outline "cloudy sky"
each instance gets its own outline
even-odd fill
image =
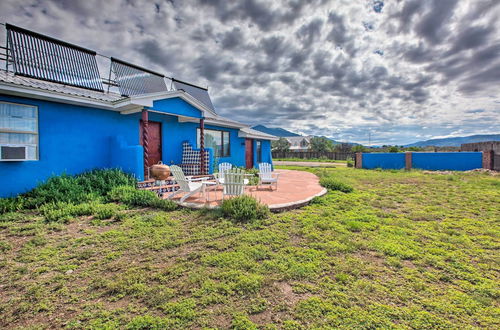
[[[116,0],[94,1],[1,0],[0,5],[0,22],[8,22],[90,48],[102,54],[117,57],[196,84],[207,85],[218,113],[246,123],[280,127],[305,134],[325,135],[335,139],[367,143],[370,131],[372,144],[403,144],[431,138],[500,132],[500,0],[344,0],[326,1],[316,0],[263,1],[259,0],[125,1]]]

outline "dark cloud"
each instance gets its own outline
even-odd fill
[[[139,43],[136,47],[137,51],[148,59],[153,63],[162,67],[168,67],[171,63],[168,50],[160,46],[159,42],[156,40],[146,40]]]
[[[243,35],[240,29],[236,27],[229,31],[225,33],[224,33],[221,40],[221,44],[224,49],[233,49],[238,46],[242,44],[243,40]]]
[[[347,39],[347,29],[344,22],[344,17],[337,14],[333,12],[331,12],[328,17],[328,22],[331,26],[331,29],[326,39],[333,42],[337,45],[341,47],[346,43]]]
[[[495,30],[493,26],[468,26],[462,30],[453,42],[453,46],[450,51],[444,56],[454,54],[461,51],[471,49],[476,49],[483,46],[488,44],[489,41]]]
[[[432,44],[437,44],[443,41],[449,32],[446,24],[453,15],[458,0],[433,0],[426,14],[421,19],[415,27],[416,33]]]
[[[194,29],[194,30],[191,34],[191,39],[201,42],[206,42],[214,39],[214,31],[213,26],[207,23],[205,25],[204,23],[201,27]]]
[[[310,22],[300,27],[295,34],[299,40],[300,40],[304,47],[310,47],[313,42],[321,37],[321,30],[323,23],[323,19],[317,18]]]

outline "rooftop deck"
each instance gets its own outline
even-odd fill
[[[277,189],[273,187],[272,191],[268,186],[262,186],[258,188],[255,186],[247,186],[245,189],[245,194],[252,196],[269,207],[271,211],[276,212],[297,208],[306,205],[314,197],[326,194],[326,189],[319,185],[319,177],[309,172],[290,170],[276,170],[280,175]],[[181,203],[180,200],[184,194],[180,193],[173,198],[173,201],[184,207],[195,208],[215,208],[221,205],[222,199],[222,185],[217,188],[213,187],[207,188],[207,196],[203,196],[201,192],[190,197]]]

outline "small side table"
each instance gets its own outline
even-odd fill
[[[202,181],[202,191],[206,202],[208,201],[209,203],[210,199],[209,196],[207,193],[207,187],[216,187],[217,186],[217,182],[215,181]],[[208,194],[210,191],[214,191],[214,190],[213,188],[209,190],[208,189]]]

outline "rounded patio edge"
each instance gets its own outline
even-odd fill
[[[250,195],[269,207],[270,211],[275,213],[282,212],[302,207],[309,204],[313,198],[322,196],[326,194],[327,190],[319,184],[319,178],[314,174],[310,172],[294,170],[276,170],[280,175],[277,190],[271,190],[267,188],[258,189],[254,186],[248,187],[245,194]],[[172,200],[177,204],[182,207],[193,209],[215,209],[220,207],[222,192],[220,191],[213,191],[208,195],[215,194],[216,198],[209,202],[205,202],[202,196],[192,197],[181,203],[179,197]]]

